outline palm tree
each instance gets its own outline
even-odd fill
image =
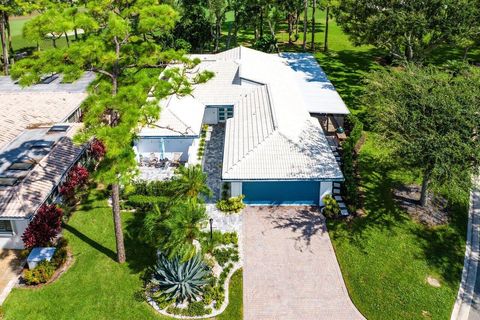
[[[186,167],[182,166],[177,169],[177,175],[173,183],[173,189],[175,190],[175,194],[179,197],[183,197],[185,196],[196,200],[201,195],[205,197],[209,197],[212,195],[212,191],[208,188],[207,183],[207,174],[204,173],[200,165]]]
[[[188,260],[194,256],[196,251],[193,241],[199,238],[201,233],[201,225],[207,220],[207,215],[204,206],[189,198],[188,200],[175,204],[169,211],[165,219],[157,219],[157,228],[150,228],[151,231],[155,231],[161,234],[158,239],[157,247],[171,258],[178,256],[184,261]]]

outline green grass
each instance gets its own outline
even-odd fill
[[[371,134],[362,150],[359,159],[359,164],[365,195],[365,208],[367,215],[362,218],[357,218],[348,223],[341,221],[329,222],[328,227],[347,287],[354,303],[363,314],[369,319],[449,319],[457,292],[462,269],[465,244],[467,212],[465,204],[454,204],[452,208],[453,220],[450,225],[433,228],[428,228],[415,222],[402,210],[397,207],[392,198],[392,188],[397,185],[413,182],[415,176],[397,167],[386,157],[385,152],[376,145],[375,136]],[[435,288],[427,284],[426,279],[429,275],[440,279],[441,287]]]
[[[115,262],[115,243],[111,210],[108,206],[102,193],[95,191],[81,210],[75,213],[64,230],[65,237],[69,239],[75,260],[70,269],[55,282],[40,289],[14,289],[3,306],[5,314],[4,319],[33,319],[37,320],[64,319],[170,319],[159,315],[142,299],[142,276],[147,267],[153,263],[155,257],[154,250],[138,240],[139,220],[133,213],[122,213],[127,254],[127,264],[121,265]],[[241,272],[237,272],[234,278],[231,297],[232,302],[220,319],[239,319],[242,307]]]
[[[215,319],[220,320],[238,320],[243,319],[243,278],[242,269],[234,273],[231,279],[229,293],[229,305],[225,311]]]
[[[32,18],[32,16],[23,16],[21,17],[15,17],[12,19],[10,21],[12,40],[12,45],[15,52],[21,52],[27,50],[32,50],[36,49],[36,43],[27,40],[23,38],[22,32],[24,24]],[[41,49],[45,49],[52,48],[52,41],[45,38],[40,44]],[[65,36],[57,40],[57,46],[59,47],[66,46],[66,41]],[[72,35],[70,40],[74,40]]]

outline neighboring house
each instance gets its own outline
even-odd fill
[[[58,187],[64,179],[67,172],[81,157],[84,147],[74,145],[71,139],[81,126],[77,121],[81,118],[80,105],[87,95],[86,90],[88,85],[93,79],[93,74],[86,74],[79,80],[70,84],[60,83],[60,78],[51,78],[45,83],[22,89],[8,77],[0,77],[0,232],[0,248],[17,249],[23,248],[21,237],[28,224],[42,204],[54,201],[58,195]]]
[[[189,164],[196,163],[196,151],[202,124],[215,125],[225,131],[222,162],[218,164],[221,168],[221,179],[218,184],[229,183],[231,196],[244,194],[246,203],[254,205],[321,205],[323,196],[332,192],[332,184],[336,181],[343,181],[343,176],[316,115],[332,115],[338,124],[343,125],[343,117],[350,112],[313,57],[308,54],[293,54],[273,55],[242,47],[217,54],[195,55],[191,57],[202,59],[197,71],[209,70],[215,73],[215,77],[206,83],[196,86],[190,97],[174,97],[162,102],[162,109],[159,122],[154,126],[143,128],[135,145],[138,153],[145,156],[151,152],[168,153],[169,149],[181,152],[183,160]]]

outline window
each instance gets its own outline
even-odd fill
[[[227,106],[223,107],[223,106],[218,109],[218,118],[219,122],[224,122],[228,119],[233,117],[233,106]]]
[[[12,225],[10,220],[0,220],[0,233],[12,233],[13,229],[12,230]]]

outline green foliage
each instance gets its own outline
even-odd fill
[[[234,232],[227,232],[223,233],[218,230],[214,230],[212,235],[212,239],[210,239],[210,232],[202,232],[198,240],[200,241],[202,250],[205,253],[213,253],[214,248],[221,246],[225,246],[232,245],[237,248],[238,244],[238,235]]]
[[[25,270],[23,274],[23,279],[27,285],[36,285],[48,282],[54,274],[55,270],[55,266],[50,262],[46,261],[42,261],[33,269],[29,270]]]
[[[65,263],[67,259],[68,255],[68,251],[66,247],[61,247],[56,250],[53,257],[52,258],[51,262],[55,269],[57,269]]]
[[[358,198],[358,185],[356,177],[355,161],[356,153],[355,148],[357,144],[362,136],[363,132],[363,124],[356,117],[352,115],[348,115],[347,121],[351,127],[350,133],[346,141],[342,145],[343,150],[342,159],[342,171],[345,179],[344,184],[346,193],[346,197],[349,204],[355,209],[357,208],[359,199]]]
[[[153,210],[156,206],[162,209],[167,208],[172,199],[168,197],[160,196],[152,196],[137,194],[135,194],[128,197],[127,204],[143,212],[149,211]]]
[[[277,44],[277,39],[275,38],[271,35],[265,35],[261,37],[254,43],[253,47],[264,52],[270,53],[275,52]]]
[[[201,196],[208,197],[212,195],[212,191],[208,188],[207,181],[207,174],[203,172],[202,168],[199,164],[194,166],[187,166],[189,167],[180,166],[176,171],[176,175],[172,182],[175,193],[177,197],[187,197],[193,199],[197,199]]]
[[[434,1],[410,1],[406,3],[400,0],[386,2],[381,0],[345,0],[340,2],[339,10],[337,10],[337,22],[350,37],[355,45],[370,44],[388,51],[394,58],[404,60],[421,60],[430,54],[433,49],[441,45],[457,41],[459,37],[463,38],[468,37],[473,40],[480,24],[480,15],[479,4],[478,0],[468,1],[452,1],[448,0]]]
[[[239,256],[238,249],[237,249],[233,247],[228,247],[230,248],[222,248],[214,249],[212,253],[215,258],[219,264],[220,266],[224,267],[227,263],[228,262],[238,262],[239,260]]]
[[[324,208],[322,212],[327,218],[333,218],[337,217],[340,212],[340,208],[336,200],[332,195],[328,194],[322,199],[322,200],[324,204]]]
[[[456,68],[452,71],[430,66],[424,67],[409,65],[404,68],[393,70],[385,69],[372,73],[368,78],[364,99],[364,104],[369,105],[375,124],[375,130],[381,134],[380,142],[392,150],[391,156],[401,165],[422,176],[425,188],[430,180],[438,185],[449,183],[464,179],[464,174],[472,171],[480,162],[480,141],[477,137],[480,129],[480,115],[478,111],[478,101],[480,101],[480,71],[477,67]],[[423,187],[422,194],[427,191]]]
[[[173,306],[168,307],[166,311],[172,314],[178,315],[189,316],[200,316],[208,314],[212,312],[211,308],[206,308],[207,302],[206,304],[203,300],[201,301],[190,302],[186,308],[180,308]]]
[[[205,302],[205,303],[215,301],[215,307],[217,308],[223,304],[225,297],[225,293],[222,285],[209,284],[209,285],[205,287],[203,298]]]
[[[168,300],[182,303],[187,301],[191,302],[195,301],[202,296],[204,287],[208,282],[211,272],[206,264],[202,260],[201,255],[196,255],[184,262],[181,261],[180,257],[176,257],[170,260],[164,254],[159,254],[156,265],[155,265],[151,282],[154,287],[159,290],[157,294],[166,296]]]
[[[243,204],[244,195],[240,195],[240,196],[228,198],[229,199],[223,199],[218,201],[216,205],[218,209],[224,212],[232,213],[233,212],[237,213],[241,211],[245,206],[244,202]]]
[[[157,209],[147,214],[144,220],[144,231],[146,240],[152,245],[164,252],[171,258],[179,256],[185,261],[189,259],[195,255],[196,251],[193,241],[199,239],[201,232],[201,225],[206,221],[207,217],[204,206],[191,200],[181,202],[177,202],[164,213]]]

